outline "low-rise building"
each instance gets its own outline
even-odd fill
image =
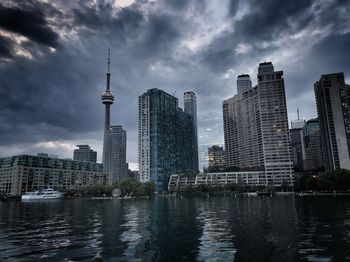
[[[170,191],[182,190],[187,186],[197,186],[201,185],[222,186],[232,184],[263,187],[271,184],[272,185],[277,187],[281,187],[284,185],[275,182],[273,176],[268,174],[264,171],[239,171],[237,172],[230,172],[208,173],[201,173],[195,176],[189,176],[178,174],[171,175],[169,180],[168,189]],[[294,180],[292,175],[287,179],[282,182],[289,186],[293,186]]]
[[[19,196],[29,191],[34,191],[46,187],[50,187],[60,191],[64,191],[74,189],[82,189],[88,186],[96,184],[111,184],[111,174],[107,173],[103,171],[103,165],[98,163],[78,161],[67,159],[52,158],[45,156],[18,155],[10,157],[0,158],[0,193],[12,196]]]

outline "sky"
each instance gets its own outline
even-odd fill
[[[101,95],[105,88],[107,64],[107,49],[111,48],[111,90],[116,99],[111,109],[111,124],[122,125],[127,132],[127,160],[133,170],[137,164],[138,97],[148,89],[159,88],[179,98],[179,105],[183,106],[183,92],[191,90],[197,94],[199,147],[203,158],[208,146],[215,144],[223,144],[222,101],[236,94],[236,79],[239,74],[248,73],[255,85],[258,63],[271,60],[276,70],[283,70],[284,74],[289,121],[297,118],[297,107],[304,119],[317,117],[313,88],[313,84],[324,74],[344,71],[346,83],[350,83],[350,0],[284,0],[240,0],[192,0],[102,0],[45,0],[39,1],[29,0],[13,1],[1,0],[0,5],[0,156],[44,152],[64,158],[71,158],[76,144],[90,144],[98,153],[98,160],[101,162],[104,115],[104,108],[101,102]]]

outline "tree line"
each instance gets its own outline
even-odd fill
[[[97,184],[89,186],[83,189],[75,190],[69,190],[65,193],[68,196],[99,197],[111,197],[113,190],[118,188],[121,192],[121,196],[133,196],[137,197],[142,196],[153,196],[155,191],[155,187],[154,183],[150,181],[148,182],[142,183],[132,178],[126,178],[112,185]]]
[[[323,175],[303,175],[295,179],[295,191],[346,191],[350,190],[350,171],[345,169],[341,169],[330,172]]]

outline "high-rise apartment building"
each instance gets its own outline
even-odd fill
[[[320,123],[321,143],[324,156],[326,170],[330,171],[342,168],[350,169],[350,85],[345,84],[344,75],[343,73],[336,73],[332,74],[322,75],[320,79],[314,85],[318,116]]]
[[[242,74],[237,77],[237,92],[238,94],[243,93],[243,92],[252,88],[252,83],[249,74]]]
[[[89,145],[77,145],[78,149],[75,149],[73,155],[73,160],[80,161],[95,162],[96,164],[97,158],[97,152],[91,149]]]
[[[110,126],[110,107],[114,101],[114,97],[110,90],[110,53],[108,49],[108,63],[107,74],[106,89],[102,96],[102,102],[105,106],[105,117],[104,130],[103,153],[103,164],[105,172],[108,172],[112,174],[112,179],[114,183],[126,177],[127,176],[126,153],[126,133],[121,126]]]
[[[218,145],[214,145],[208,148],[208,163],[209,167],[225,167],[225,153],[224,148]]]
[[[139,143],[138,147],[139,159],[139,174],[141,182],[152,181],[155,183],[157,191],[167,190],[168,182],[170,175],[185,171],[194,170],[196,159],[194,158],[193,149],[195,145],[194,136],[194,132],[193,117],[178,107],[178,99],[175,97],[159,89],[151,89],[139,97],[139,110],[138,114],[139,122],[138,137]]]
[[[293,184],[293,172],[287,112],[284,83],[283,75],[283,71],[275,71],[271,62],[260,63],[257,77],[258,81],[258,85],[246,90],[223,102],[224,131],[225,139],[226,161],[226,166],[235,166],[245,169],[264,170],[266,175],[265,184],[272,182],[277,186],[281,186],[285,182]]]
[[[293,181],[293,171],[288,120],[283,71],[274,71],[274,68],[271,62],[267,62],[259,64],[258,75],[259,109],[260,113],[261,128],[264,158],[264,163],[266,175],[268,180],[272,179],[276,185],[283,183],[284,181],[288,182]]]
[[[199,170],[198,161],[198,141],[197,120],[197,111],[196,96],[194,92],[193,91],[189,91],[184,93],[184,112],[192,116],[193,122],[194,131],[193,134],[193,139],[194,143],[193,152],[194,164],[193,169],[197,171]]]
[[[263,145],[262,143],[259,104],[259,97],[258,86],[254,86],[254,87],[246,91],[224,101],[223,106],[224,132],[226,159],[226,166],[231,167],[239,167],[243,169],[252,169],[264,170],[264,164]]]

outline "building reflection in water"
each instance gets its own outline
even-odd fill
[[[212,206],[212,202],[202,202],[199,213],[197,217],[198,222],[202,225],[202,234],[200,238],[199,253],[196,261],[233,261],[235,256],[236,250],[233,245],[231,232],[230,231],[230,226],[227,220],[228,216],[225,210],[215,210]]]

